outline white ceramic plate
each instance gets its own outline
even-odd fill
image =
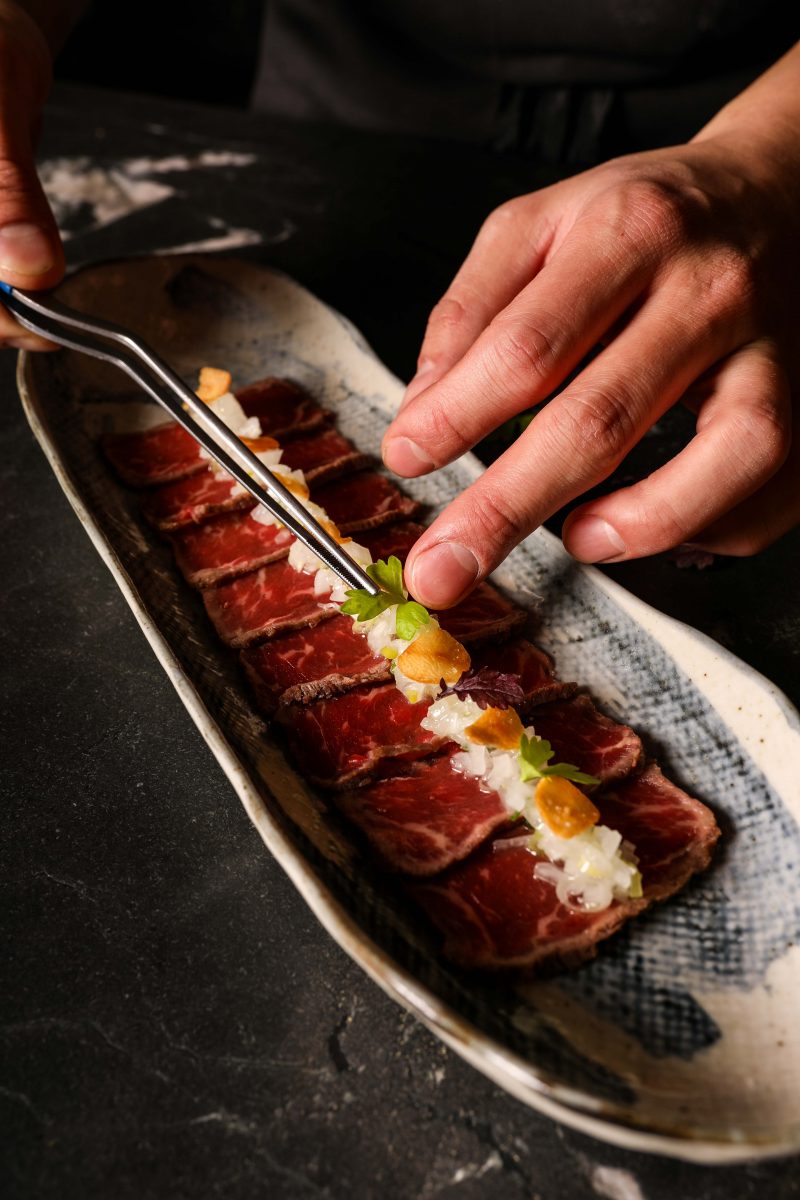
[[[542,613],[541,643],[554,655],[560,675],[587,684],[605,710],[633,725],[673,778],[714,808],[724,832],[712,868],[674,899],[639,918],[603,946],[597,961],[556,980],[526,985],[459,972],[441,960],[434,935],[394,884],[364,861],[347,827],[292,770],[251,703],[235,658],[216,640],[197,597],[177,576],[170,552],[141,521],[136,498],[114,480],[96,446],[101,429],[138,427],[162,415],[133,394],[128,379],[102,363],[68,354],[20,358],[19,384],[28,418],[72,505],[123,592],[149,641],[268,846],[331,935],[385,989],[467,1060],[517,1097],[552,1117],[617,1144],[712,1163],[800,1150],[800,895],[796,874],[800,856],[800,720],[773,685],[703,636],[647,607],[597,571],[574,564],[556,539],[541,529],[514,552],[496,577],[499,584]],[[349,323],[284,275],[237,261],[182,255],[98,266],[70,278],[59,293],[67,302],[134,327],[190,381],[203,363],[226,365],[239,386],[266,374],[290,374],[338,414],[339,427],[363,449],[374,453],[402,390]],[[468,456],[433,477],[408,484],[408,490],[435,509],[469,484],[483,468]]]

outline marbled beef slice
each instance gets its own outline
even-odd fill
[[[167,421],[148,430],[137,432],[104,435],[101,439],[102,448],[117,473],[123,481],[135,487],[147,487],[180,480],[208,468],[196,440],[175,421]],[[258,416],[264,434],[280,440],[291,439],[324,427],[332,418],[332,414],[322,409],[302,387],[292,381],[270,378],[258,382],[235,393],[247,416]],[[337,444],[336,457],[341,457],[341,447]]]
[[[359,827],[378,856],[391,869],[415,876],[434,875],[463,858],[501,826],[508,824],[509,814],[500,797],[473,777],[453,770],[451,754],[442,754],[432,759],[410,764],[403,774],[336,794],[335,803],[345,816]]]
[[[453,961],[468,968],[522,968],[532,973],[557,967],[572,967],[595,955],[598,943],[616,931],[629,918],[680,890],[693,874],[706,868],[719,833],[712,811],[664,777],[658,767],[650,764],[643,772],[592,796],[601,813],[601,822],[615,828],[635,846],[643,883],[643,898],[615,903],[598,913],[578,911],[561,903],[552,884],[536,879],[532,870],[537,858],[526,849],[512,844],[503,849],[503,836],[494,839],[435,880],[411,886],[412,894],[444,936],[444,954]]]

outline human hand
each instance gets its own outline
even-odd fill
[[[41,110],[50,82],[51,58],[45,38],[32,18],[11,0],[0,0],[0,279],[16,287],[36,289],[54,286],[64,274],[64,256],[56,224],[36,174],[34,148]],[[0,346],[34,350],[55,348],[46,340],[23,329],[0,303]]]
[[[430,526],[409,555],[405,577],[412,594],[433,608],[451,606],[499,563],[518,541],[554,512],[610,475],[628,451],[668,408],[683,398],[697,413],[697,435],[675,458],[641,482],[580,506],[569,517],[562,532],[568,550],[582,561],[620,561],[655,553],[688,541],[724,554],[754,554],[800,520],[800,439],[791,440],[791,383],[798,384],[798,335],[792,299],[800,265],[800,211],[797,207],[798,159],[770,143],[711,124],[707,135],[688,145],[621,158],[500,207],[489,217],[451,287],[431,315],[415,377],[383,442],[386,466],[407,478],[421,475],[454,459],[511,416],[548,397],[598,342],[604,347],[564,390],[541,409],[515,443]]]

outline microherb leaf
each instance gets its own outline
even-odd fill
[[[366,568],[367,575],[385,592],[392,597],[391,603],[402,604],[408,598],[403,581],[403,569],[400,560],[395,556],[390,556],[389,560],[379,560]]]
[[[554,752],[549,741],[523,734],[520,739],[519,751],[520,755],[520,779],[525,782],[543,777],[543,770]]]
[[[352,616],[359,622],[366,622],[379,615],[395,602],[391,596],[384,592],[374,596],[363,589],[350,589],[346,591],[347,599],[343,605],[341,610],[344,614]]]
[[[557,763],[544,769],[542,774],[548,776],[558,776],[574,782],[588,784],[600,784],[600,779],[580,771],[576,766],[566,763]]]
[[[404,640],[411,640],[420,627],[430,622],[430,616],[428,612],[422,605],[415,601],[407,601],[398,605],[395,625],[397,637]]]
[[[523,734],[520,740],[520,777],[523,782],[550,776],[558,776],[573,782],[591,785],[598,784],[601,780],[579,770],[575,765],[566,763],[549,764],[555,752],[547,739],[530,738]]]
[[[439,696],[454,695],[461,699],[471,698],[482,709],[493,707],[503,709],[511,707],[518,707],[524,702],[524,692],[522,688],[519,675],[500,672],[494,669],[484,667],[473,673],[464,672],[459,680],[451,686],[447,686],[442,679]]]
[[[388,560],[380,560],[366,567],[368,576],[382,589],[379,595],[373,596],[364,589],[348,589],[346,602],[342,605],[342,612],[353,617],[359,622],[366,622],[376,617],[393,605],[397,606],[395,629],[397,636],[404,640],[410,640],[421,626],[430,622],[430,615],[423,605],[409,599],[403,583],[403,569],[400,560],[392,555]]]

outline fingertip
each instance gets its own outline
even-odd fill
[[[566,549],[578,561],[586,563],[599,563],[617,560],[625,556],[627,552],[627,546],[617,529],[607,521],[594,513],[580,512],[570,516],[565,523],[562,532],[562,539]]]
[[[383,461],[387,468],[402,477],[411,478],[425,474],[435,469],[435,465],[425,450],[411,439],[403,436],[387,437],[383,439],[382,454]]]
[[[23,288],[38,289],[54,286],[63,277],[64,267],[63,249],[58,237],[49,230],[33,222],[17,221],[0,226],[0,278],[12,286]]]
[[[480,571],[480,566],[475,555],[468,547],[456,542],[443,542],[428,548],[424,548],[411,559],[407,571],[408,588],[419,602],[432,609],[446,609],[458,602],[477,584]]]

